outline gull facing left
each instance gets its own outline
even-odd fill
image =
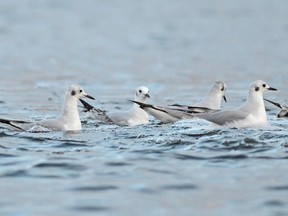
[[[58,117],[54,119],[50,119],[39,121],[32,122],[28,121],[15,120],[0,118],[0,122],[9,126],[15,129],[26,131],[34,127],[35,126],[39,126],[43,127],[47,129],[58,131],[77,131],[82,129],[82,127],[77,106],[78,99],[83,98],[89,98],[95,100],[93,97],[85,93],[85,91],[78,85],[74,84],[74,85],[69,86],[66,92],[63,106],[62,111]]]

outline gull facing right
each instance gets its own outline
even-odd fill
[[[264,127],[268,125],[267,117],[263,97],[263,93],[267,90],[277,91],[277,89],[268,86],[264,81],[260,80],[256,80],[250,84],[249,90],[248,97],[245,103],[238,108],[216,111],[208,113],[200,114],[195,114],[194,117],[202,118],[215,124],[219,126],[232,127],[238,128],[247,127]]]
[[[93,97],[85,93],[85,91],[78,85],[73,85],[69,86],[66,92],[63,106],[62,111],[58,117],[54,119],[50,119],[39,121],[31,122],[29,121],[15,120],[0,118],[0,123],[7,125],[15,129],[24,131],[32,129],[34,126],[38,126],[43,127],[47,129],[59,131],[74,131],[81,130],[82,127],[77,106],[78,99],[86,97],[95,100]]]

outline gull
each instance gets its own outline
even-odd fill
[[[225,83],[221,81],[217,81],[213,83],[210,89],[200,102],[197,103],[192,106],[182,105],[175,104],[171,106],[186,107],[186,108],[193,107],[205,107],[211,109],[216,109],[216,110],[221,108],[221,99],[223,98],[226,103],[227,101],[225,94],[227,87]]]
[[[288,117],[288,105],[284,104],[281,105],[280,103],[277,103],[270,100],[264,98],[264,100],[271,103],[276,106],[280,108],[282,110],[278,113],[277,117],[279,118]]]
[[[63,106],[62,111],[58,117],[54,119],[49,119],[40,121],[30,122],[32,121],[12,120],[0,118],[0,123],[8,125],[15,129],[25,131],[29,130],[35,126],[39,126],[48,129],[56,131],[76,131],[81,130],[82,127],[77,106],[78,99],[86,97],[95,100],[93,97],[85,93],[85,91],[78,85],[74,84],[74,85],[69,86],[66,92]]]
[[[125,126],[132,126],[144,124],[148,124],[149,123],[148,114],[136,104],[134,104],[130,110],[126,111],[121,111],[109,112],[94,107],[83,100],[79,99],[83,105],[85,109],[84,112],[89,112],[92,119],[95,119],[106,123],[110,123]],[[146,103],[147,98],[150,98],[149,91],[148,87],[143,86],[141,86],[136,89],[134,100],[137,101],[141,102]]]
[[[160,106],[149,104],[142,103],[138,101],[132,101],[140,106],[144,110],[151,115],[163,123],[173,123],[179,120],[187,118],[192,118],[191,113],[198,113],[209,112],[213,110],[220,110],[222,97],[226,103],[227,101],[225,96],[226,84],[221,81],[215,81],[209,91],[203,99],[198,103],[192,106],[183,105],[175,104],[171,106]]]
[[[267,90],[277,91],[277,89],[268,86],[264,81],[260,80],[256,80],[250,84],[249,90],[248,97],[245,103],[239,107],[234,109],[221,110],[208,113],[200,114],[195,114],[194,116],[204,119],[213,123],[219,126],[231,127],[235,128],[250,127],[262,127],[268,125],[267,117],[263,97],[263,93]]]

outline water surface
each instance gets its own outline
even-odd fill
[[[136,86],[145,85],[150,89],[151,103],[166,104],[177,102],[192,104],[200,99],[215,80],[223,80],[228,84],[226,108],[238,106],[246,97],[249,83],[256,79],[262,79],[280,91],[264,94],[267,98],[281,102],[288,101],[287,81],[288,19],[286,1],[259,0],[255,1],[165,1],[157,0],[140,1],[44,0],[38,1],[22,0],[0,1],[0,84],[0,117],[36,120],[55,116],[61,107],[64,93],[68,84],[77,83],[97,99],[92,105],[109,110],[126,110],[132,105],[126,99],[132,99]],[[288,188],[287,175],[288,144],[287,121],[276,119],[277,109],[267,104],[270,127],[263,129],[215,129],[203,120],[181,121],[174,124],[162,125],[152,119],[149,125],[134,127],[122,127],[91,121],[82,113],[83,131],[76,133],[51,132],[45,133],[34,133],[0,130],[0,208],[1,215],[17,216],[36,215],[182,215],[256,215],[279,216],[288,214],[287,192]]]

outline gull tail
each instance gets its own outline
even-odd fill
[[[81,99],[79,99],[82,104],[84,107],[83,113],[84,112],[88,112],[92,114],[91,118],[102,121],[103,122],[109,123],[113,123],[113,122],[109,117],[108,115],[107,117],[106,111],[99,109],[96,108],[91,105],[85,101]]]
[[[16,120],[12,120],[0,118],[0,123],[7,125],[19,130],[24,131],[26,130],[22,128],[18,125],[16,124],[27,124],[31,123],[27,121]]]

